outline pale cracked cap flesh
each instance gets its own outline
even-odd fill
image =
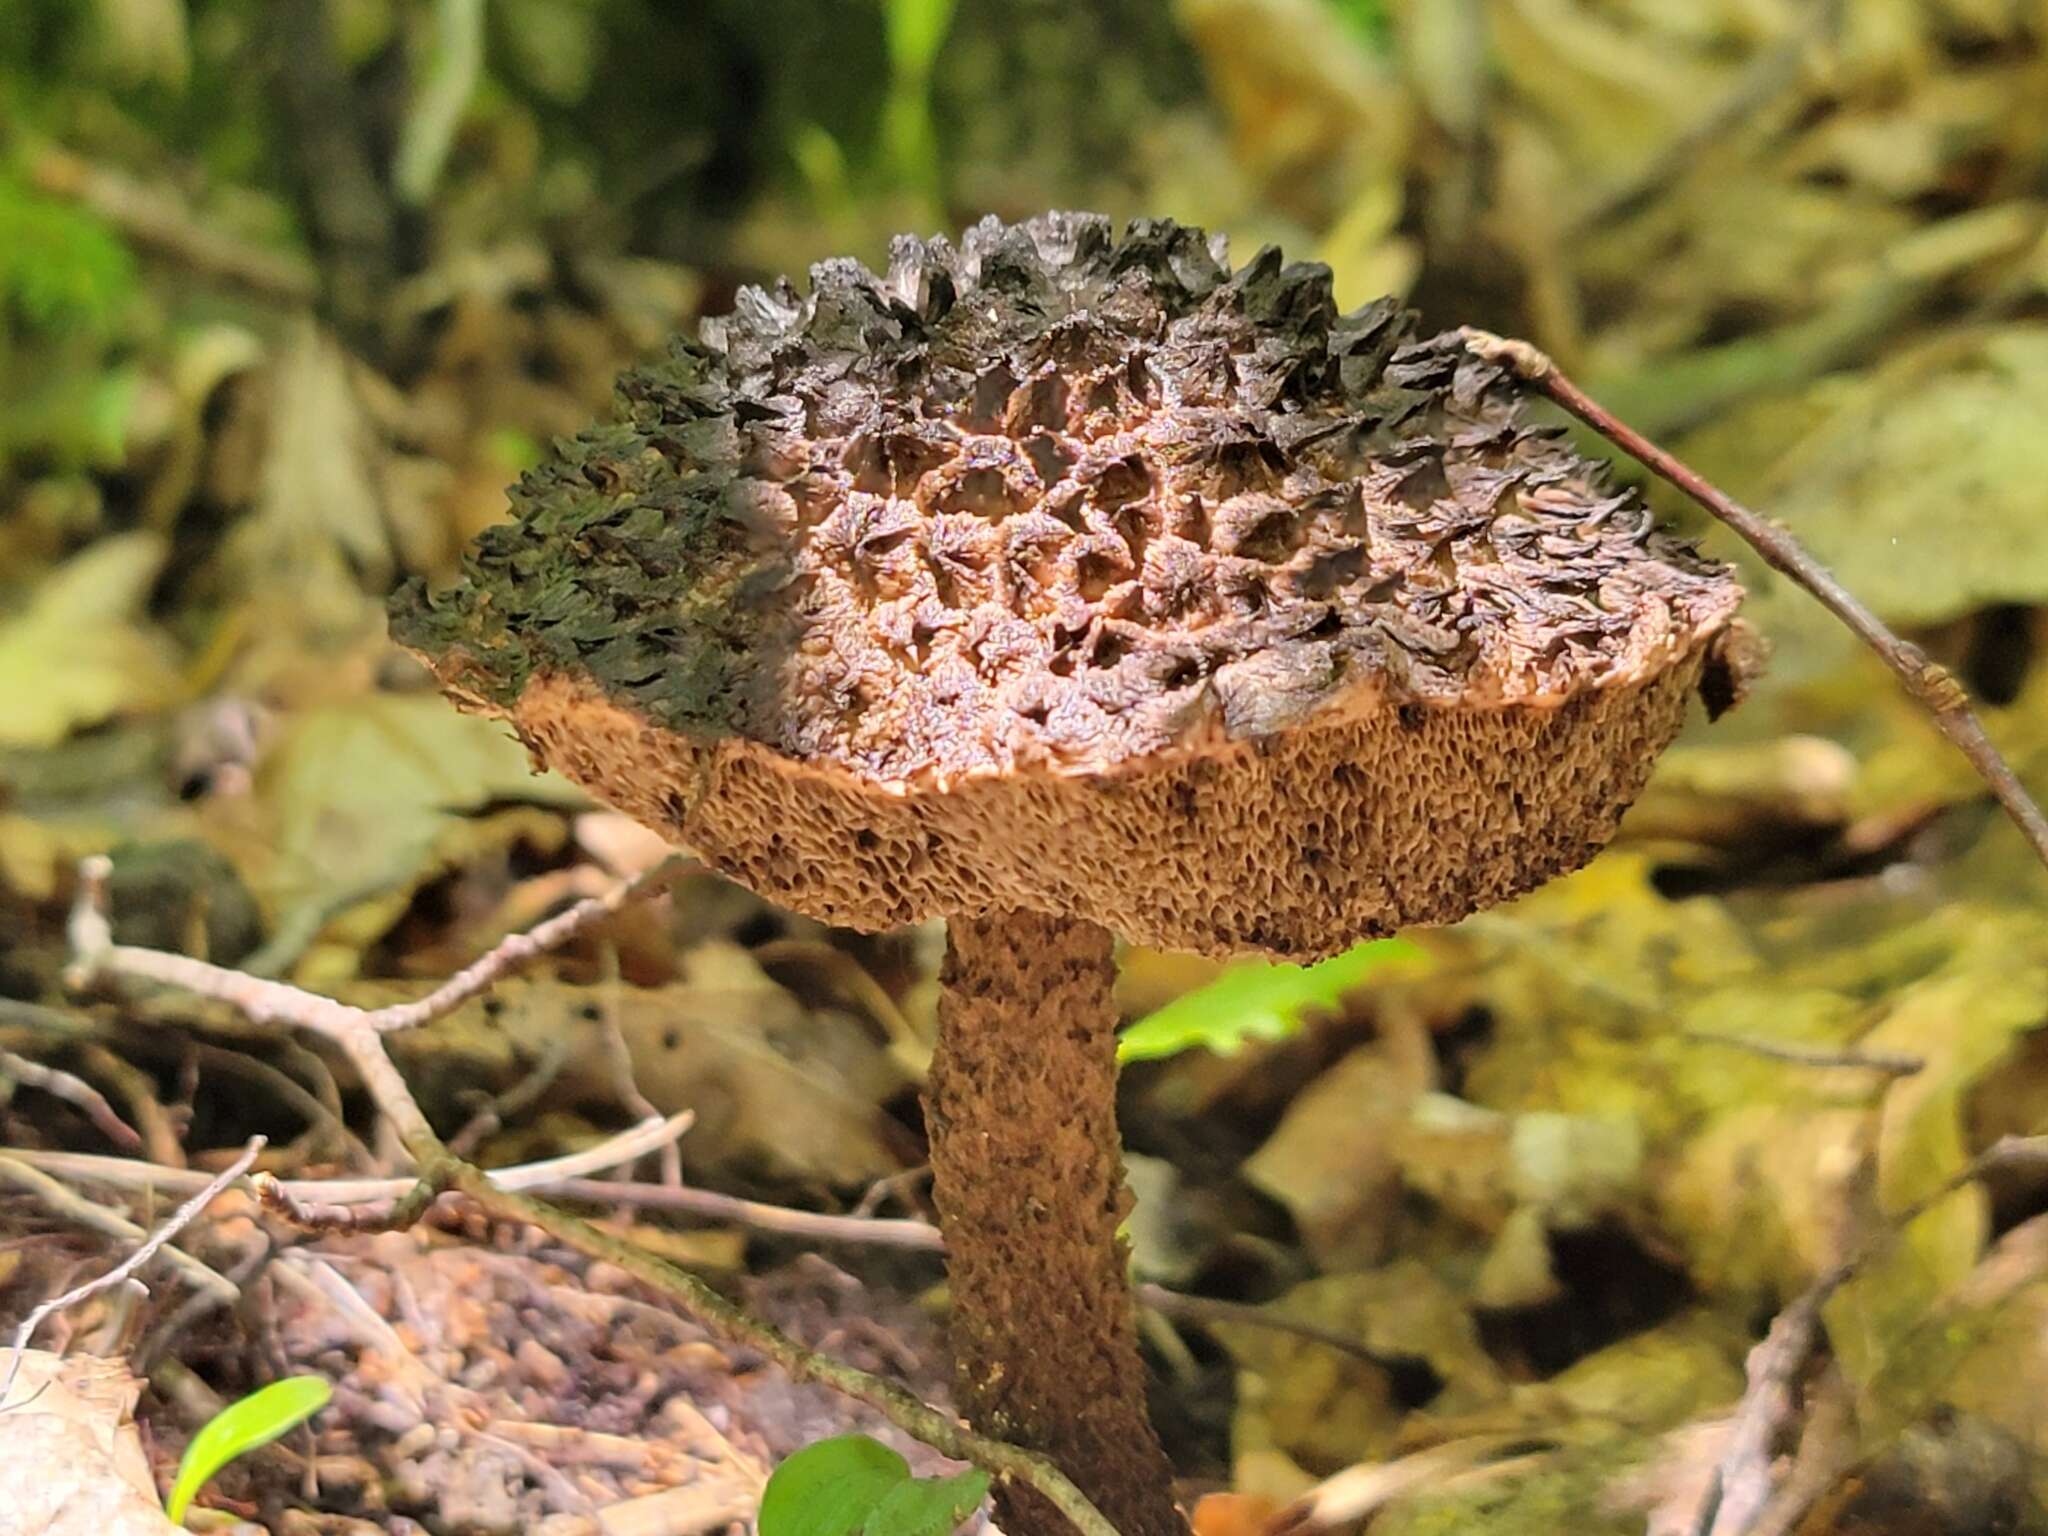
[[[1101,218],[1054,213],[1013,227],[985,220],[960,243],[899,239],[885,275],[842,260],[813,268],[810,291],[745,289],[734,314],[621,380],[613,420],[566,441],[513,491],[514,520],[480,536],[455,587],[394,599],[394,630],[461,704],[507,717],[540,759],[769,896],[826,920],[867,927],[1006,906],[1073,914],[1158,946],[1308,957],[1405,924],[1448,922],[1580,863],[1609,836],[1699,687],[1720,703],[1739,690],[1731,574],[1654,529],[1645,507],[1522,411],[1522,387],[1448,335],[1421,341],[1392,300],[1339,316],[1326,269],[1263,252],[1235,274],[1198,230],[1141,220],[1117,240]]]

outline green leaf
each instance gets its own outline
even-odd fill
[[[207,1423],[191,1441],[182,1460],[165,1512],[174,1524],[180,1524],[193,1498],[220,1469],[239,1456],[277,1439],[324,1407],[333,1393],[328,1381],[317,1376],[303,1375],[279,1380],[231,1404]]]
[[[863,1536],[947,1536],[980,1506],[989,1489],[989,1476],[976,1467],[950,1477],[904,1481],[889,1491],[870,1513],[863,1527]]]
[[[1296,1032],[1306,1009],[1333,1009],[1345,994],[1388,965],[1421,961],[1424,952],[1403,939],[1364,942],[1330,959],[1308,966],[1253,961],[1232,965],[1214,980],[1130,1025],[1119,1038],[1119,1059],[1125,1062],[1163,1058],[1197,1046],[1228,1056],[1249,1040],[1279,1041]]]
[[[1384,52],[1388,50],[1390,23],[1386,0],[1328,0],[1332,7],[1362,40],[1377,51]]]
[[[0,180],[0,304],[30,326],[51,333],[74,331],[98,334],[110,329],[121,308],[136,292],[135,264],[129,249],[112,229],[95,215],[61,200],[33,192],[11,180]]]
[[[956,0],[885,0],[884,11],[887,44],[893,73],[898,77],[921,82],[928,78],[952,23]]]
[[[819,1441],[794,1453],[776,1468],[763,1493],[758,1520],[759,1536],[854,1536],[894,1489],[910,1481],[910,1467],[899,1454],[866,1435],[852,1434]]]

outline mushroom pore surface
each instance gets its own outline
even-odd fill
[[[1263,252],[1234,274],[1198,230],[1141,220],[1120,239],[1093,216],[1052,214],[1013,227],[986,220],[960,242],[899,240],[885,275],[839,260],[813,269],[811,292],[743,290],[736,313],[621,380],[614,419],[565,442],[514,490],[514,519],[480,537],[455,587],[397,597],[393,627],[461,703],[508,717],[540,758],[773,898],[832,921],[870,928],[949,913],[1019,908],[1079,916],[1155,945],[1309,956],[1400,925],[1449,921],[1579,863],[1606,838],[1720,653],[1741,592],[1725,569],[1654,529],[1642,502],[1522,413],[1522,388],[1447,335],[1424,341],[1392,300],[1339,315],[1326,269]]]

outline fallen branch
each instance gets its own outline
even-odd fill
[[[0,1404],[10,1397],[26,1349],[43,1321],[96,1294],[126,1282],[149,1263],[163,1247],[196,1218],[213,1200],[251,1167],[265,1144],[263,1136],[253,1137],[234,1161],[146,1237],[120,1265],[34,1307],[14,1333],[5,1375],[0,1377]]]
[[[1742,1536],[1753,1529],[1776,1488],[1777,1440],[1797,1414],[1797,1383],[1821,1336],[1821,1308],[1853,1271],[1847,1263],[1830,1272],[1775,1317],[1764,1339],[1751,1350],[1745,1366],[1746,1385],[1725,1449],[1693,1527],[1694,1536]]]
[[[123,171],[95,163],[56,147],[44,147],[28,158],[27,175],[37,190],[79,203],[115,226],[127,239],[183,265],[202,276],[235,285],[271,299],[294,305],[309,304],[318,292],[318,276],[310,264],[295,254],[244,243],[201,218],[162,183],[146,183]]]
[[[1770,565],[1810,593],[1860,639],[1894,672],[1910,695],[1928,711],[1938,728],[1968,759],[2044,865],[2048,865],[2048,821],[1984,731],[1960,682],[1916,645],[1897,636],[1786,529],[1736,501],[1677,458],[1614,416],[1565,375],[1548,355],[1529,343],[1468,327],[1458,333],[1474,355],[1505,368],[1682,491],[1745,540]]]

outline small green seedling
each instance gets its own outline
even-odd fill
[[[947,1536],[980,1506],[989,1489],[988,1474],[976,1468],[947,1478],[916,1479],[902,1456],[868,1436],[855,1434],[819,1441],[791,1455],[774,1471],[763,1493],[758,1522],[760,1536]]]
[[[173,1524],[180,1524],[195,1495],[230,1461],[279,1438],[323,1408],[333,1395],[329,1383],[320,1377],[305,1375],[281,1379],[229,1405],[206,1424],[187,1446],[165,1512]]]
[[[1335,1009],[1344,995],[1384,968],[1423,963],[1425,952],[1405,939],[1393,938],[1364,942],[1329,959],[1308,966],[1252,960],[1230,965],[1211,981],[1128,1026],[1118,1038],[1118,1057],[1124,1062],[1163,1058],[1197,1046],[1229,1056],[1249,1040],[1276,1041],[1290,1037],[1300,1026],[1305,1009]]]

